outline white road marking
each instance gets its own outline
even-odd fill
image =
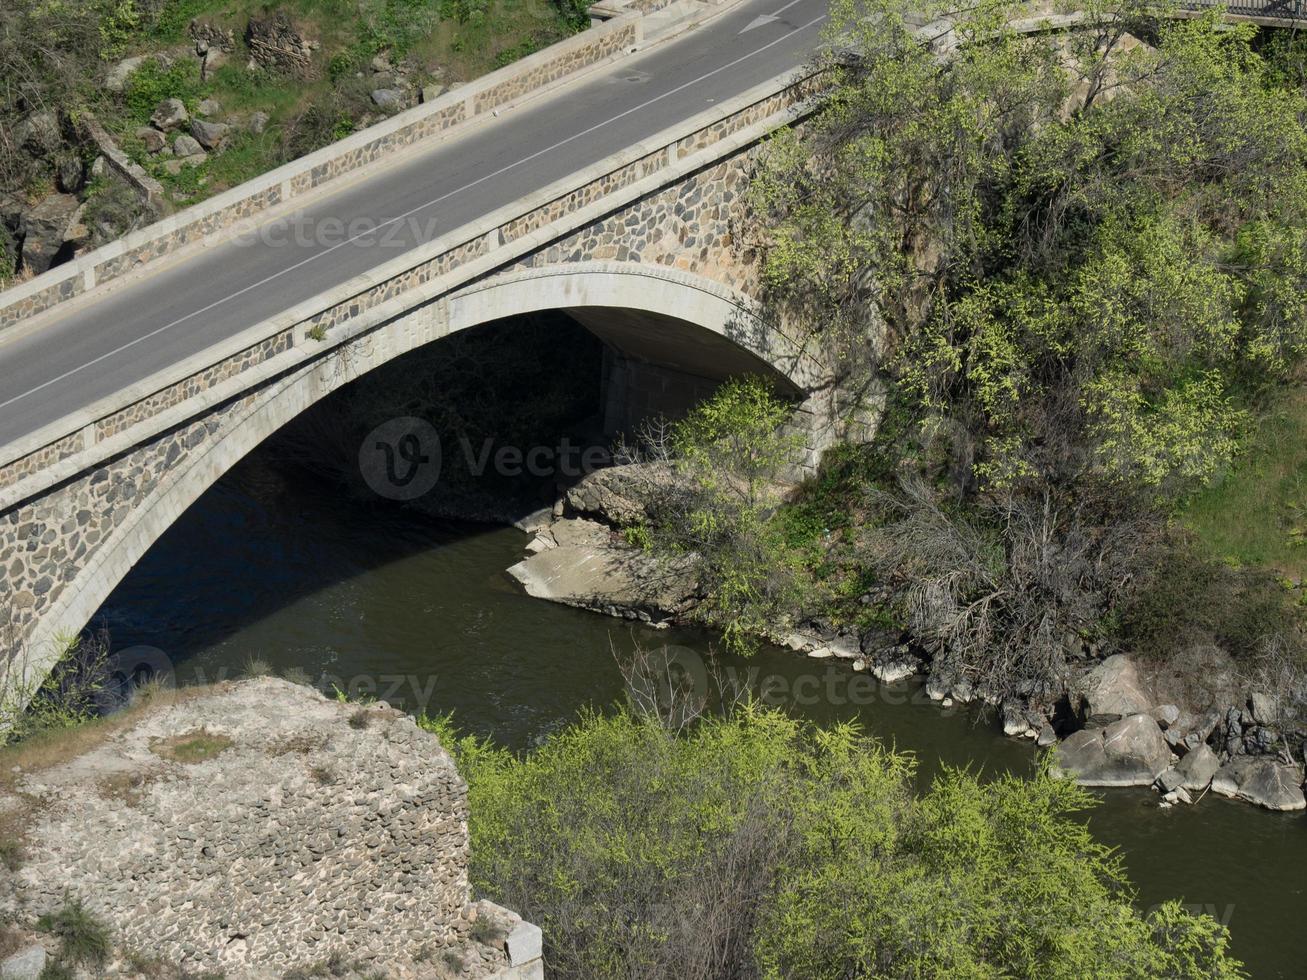
[[[288,274],[335,251],[376,233],[413,215],[553,151],[576,140],[738,65],[788,39],[792,34],[804,31],[827,19],[827,15],[823,14],[750,52],[659,95],[491,173],[392,218],[363,233],[329,247],[287,268],[249,285],[218,300],[132,340],[62,374],[0,403],[0,408],[4,408],[71,377],[181,324]],[[801,0],[792,0],[782,11]]]
[[[741,35],[764,25],[780,20],[780,14],[802,1],[800,0],[791,0],[791,2],[782,7],[773,14],[764,14],[756,17],[737,34]]]

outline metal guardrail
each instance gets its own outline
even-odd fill
[[[1275,20],[1291,21],[1307,19],[1307,0],[1231,0],[1223,3],[1218,0],[1179,0],[1179,6],[1184,9],[1193,10],[1201,10],[1224,7],[1228,13],[1241,16],[1258,17]]]

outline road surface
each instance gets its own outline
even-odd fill
[[[20,324],[6,338],[0,333],[0,447],[187,358],[309,298],[591,164],[805,62],[820,41],[827,0],[750,0],[677,38],[588,75],[548,97],[535,99],[460,137],[455,135],[314,200],[258,234],[215,245],[130,283],[111,285],[98,300],[94,291],[67,312],[50,311],[33,331]]]

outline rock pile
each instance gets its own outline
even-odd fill
[[[193,973],[220,972],[229,979],[276,976],[331,960],[393,977],[485,976],[510,967],[508,947],[538,945],[538,932],[494,906],[470,903],[465,785],[440,743],[405,714],[381,704],[361,708],[328,700],[314,690],[270,678],[220,686],[144,712],[138,721],[77,758],[18,776],[15,798],[32,813],[24,864],[0,886],[0,913],[27,923],[75,898],[110,926],[122,959],[108,975],[132,975],[131,961],[144,955]]]
[[[294,25],[285,11],[278,11],[264,18],[251,18],[246,29],[245,39],[251,55],[251,67],[299,78],[308,78],[313,76],[312,56],[319,46],[318,42],[307,39]]]

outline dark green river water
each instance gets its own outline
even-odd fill
[[[527,538],[520,531],[422,519],[390,506],[372,508],[342,499],[319,480],[273,465],[258,452],[191,507],[112,595],[96,621],[109,629],[115,649],[146,643],[167,653],[182,683],[237,675],[251,658],[261,658],[279,672],[299,668],[315,679],[418,711],[454,711],[458,725],[515,747],[528,746],[572,719],[581,706],[609,706],[624,694],[612,650],[671,643],[706,653],[710,637],[690,631],[635,630],[622,622],[527,598],[503,572],[520,557]],[[1307,917],[1307,816],[1270,814],[1210,796],[1197,807],[1161,810],[1151,791],[1110,791],[1088,820],[1100,839],[1119,847],[1144,907],[1175,896],[1228,922],[1236,951],[1255,977],[1302,977],[1301,928]],[[918,757],[923,780],[943,764],[1025,772],[1033,765],[1034,752],[963,711],[943,712],[912,685],[886,689],[843,665],[769,648],[745,662],[727,660],[720,665],[725,677],[749,680],[754,691],[816,720],[858,717],[869,730]]]

